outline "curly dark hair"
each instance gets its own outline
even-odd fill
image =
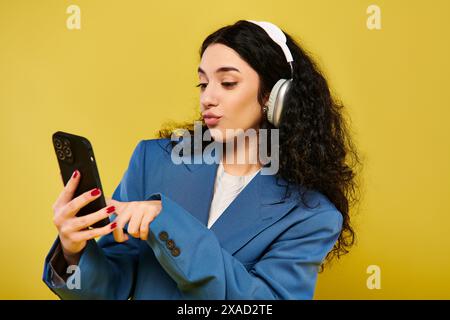
[[[343,222],[341,233],[334,247],[327,255],[320,269],[322,272],[326,262],[347,253],[355,241],[355,234],[350,221],[350,208],[359,201],[358,169],[361,163],[357,150],[352,140],[344,115],[343,104],[333,97],[324,75],[308,53],[288,34],[283,30],[287,39],[287,44],[293,56],[294,78],[292,85],[287,94],[280,121],[279,132],[279,169],[276,177],[285,180],[290,186],[294,185],[299,189],[302,203],[309,207],[305,200],[305,193],[309,190],[319,191],[326,196],[342,214]],[[219,43],[230,47],[258,73],[260,81],[258,95],[258,100],[262,108],[275,83],[281,78],[287,79],[291,78],[291,70],[282,50],[268,35],[262,28],[255,24],[244,20],[240,20],[233,24],[220,28],[205,39],[200,49],[200,60],[208,45]],[[175,128],[187,129],[192,135],[194,126],[191,122],[178,123],[168,123],[158,133],[160,138],[170,138]],[[268,136],[271,137],[270,130],[275,127],[264,116],[259,127],[269,129]],[[200,115],[197,121],[202,121],[202,135],[208,128]],[[204,147],[211,142],[204,142]]]

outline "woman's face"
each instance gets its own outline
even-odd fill
[[[241,129],[245,131],[250,128],[258,129],[263,114],[261,105],[258,103],[257,96],[259,85],[259,77],[255,70],[250,67],[234,50],[222,44],[212,44],[204,51],[198,71],[200,87],[200,105],[202,114],[211,134],[215,141],[229,141],[237,134],[234,130]],[[208,113],[217,118],[207,118]],[[226,129],[235,129],[231,132],[226,133]]]

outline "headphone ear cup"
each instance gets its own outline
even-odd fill
[[[279,79],[272,89],[269,97],[268,106],[267,117],[268,121],[276,127],[280,126],[279,125],[279,121],[283,107],[284,98],[286,93],[290,86],[292,81],[291,79]]]

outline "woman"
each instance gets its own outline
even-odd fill
[[[209,134],[213,141],[202,141],[201,149],[186,135],[178,143],[169,138],[173,131],[168,128],[161,131],[160,139],[142,140],[134,150],[129,166],[106,208],[84,217],[75,216],[80,209],[100,195],[100,189],[72,198],[80,177],[80,172],[76,171],[53,206],[55,223],[59,235],[45,261],[44,282],[63,299],[312,299],[319,270],[325,261],[347,252],[354,239],[349,217],[349,206],[355,199],[356,182],[353,166],[358,164],[358,158],[346,129],[339,104],[332,99],[327,83],[311,59],[288,34],[284,43],[282,31],[272,24],[241,20],[232,25],[223,27],[206,38],[200,50],[199,78],[202,132]],[[221,147],[212,152],[214,163],[176,163],[176,148],[182,145],[194,148],[182,149],[183,159],[191,160],[214,144]],[[282,114],[277,116],[271,90],[280,79],[293,79],[282,100]],[[257,131],[258,145],[235,143],[242,134],[232,129]],[[112,223],[102,228],[86,230],[88,226],[110,215]],[[261,147],[265,143],[269,144],[270,164],[261,157]],[[272,174],[262,172],[277,161],[276,172]],[[66,272],[68,265],[78,265],[77,272],[71,275]],[[236,161],[240,154],[245,154],[244,161]],[[77,277],[78,285],[67,285]],[[263,129],[270,131],[263,139]],[[192,126],[185,126],[193,134]],[[100,236],[98,243],[93,239]]]

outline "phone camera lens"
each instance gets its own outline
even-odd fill
[[[56,138],[54,140],[54,144],[57,149],[61,149],[62,147],[62,143],[60,139]]]
[[[64,152],[61,150],[57,150],[56,152],[58,157],[60,160],[64,160],[65,158]]]
[[[66,157],[71,157],[72,155],[71,149],[70,148],[65,146],[63,149],[64,153]]]
[[[63,142],[64,146],[70,147],[70,141],[66,139],[64,139]]]

